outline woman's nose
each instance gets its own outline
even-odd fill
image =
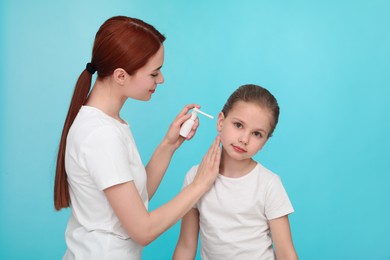
[[[163,72],[160,72],[156,80],[157,85],[158,84],[162,84],[164,81],[164,77],[162,73]]]

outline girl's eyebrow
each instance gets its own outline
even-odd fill
[[[259,129],[258,131],[262,132],[266,135],[268,135],[267,131],[266,131],[263,129]]]
[[[241,124],[246,125],[245,122],[238,118],[237,117],[233,117],[232,119],[240,122]],[[261,128],[259,128],[254,131],[258,131],[262,132],[266,134],[267,134],[269,133],[265,130]]]

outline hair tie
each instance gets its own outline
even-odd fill
[[[92,75],[97,71],[95,67],[90,63],[87,63],[86,68],[87,71]]]

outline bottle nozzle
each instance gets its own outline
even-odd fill
[[[197,108],[194,108],[193,111],[195,111],[201,114],[203,114],[203,115],[212,119],[214,119],[214,117],[208,114],[203,112]]]

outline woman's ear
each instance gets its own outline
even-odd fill
[[[128,76],[129,76],[125,70],[121,68],[116,68],[118,69],[115,69],[113,73],[113,77],[116,83],[122,86],[125,84],[125,81]]]
[[[218,114],[217,125],[216,127],[218,132],[221,132],[223,127],[223,124],[225,117],[223,112],[221,112]]]

